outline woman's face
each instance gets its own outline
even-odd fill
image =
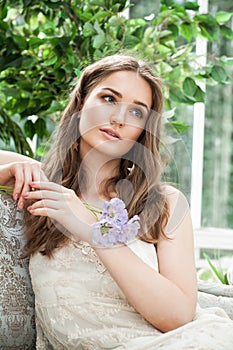
[[[129,151],[142,132],[146,122],[152,103],[152,92],[149,84],[141,77],[137,73],[130,71],[118,71],[106,77],[92,89],[85,99],[83,107],[81,112],[79,128],[81,137],[80,146],[81,157],[83,157],[93,148],[98,151],[113,158],[120,157]]]

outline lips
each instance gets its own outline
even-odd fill
[[[120,135],[117,131],[110,128],[101,128],[100,131],[106,136],[111,139],[119,140],[121,139]]]

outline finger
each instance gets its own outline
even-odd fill
[[[45,175],[41,168],[41,164],[40,163],[36,163],[34,167],[33,165],[32,174],[32,183],[33,181],[36,182],[48,182],[48,178]]]
[[[53,218],[55,219],[57,212],[58,211],[50,208],[48,208],[42,207],[33,209],[29,207],[28,210],[33,216],[41,216]]]
[[[45,182],[49,182],[48,178],[47,177],[42,169],[40,169],[40,178],[36,180],[37,179],[33,179],[33,181],[36,181],[34,182],[38,181]]]
[[[32,180],[32,175],[33,169],[34,167],[38,167],[38,163],[34,162],[21,162],[11,165],[10,172],[11,175],[14,180],[14,191],[13,193],[14,199],[19,199],[23,191],[26,191],[30,189],[29,184]]]
[[[28,206],[28,210],[33,216],[37,216],[48,217],[51,219],[56,220],[52,222],[54,223],[59,230],[61,232],[70,237],[71,235],[63,225],[59,223],[57,219],[59,215],[58,211],[56,209],[48,208],[40,207],[42,208],[31,209]]]
[[[48,209],[61,210],[61,206],[59,202],[49,199],[43,199],[38,201],[37,201],[30,206],[28,208],[29,211],[42,208]]]
[[[22,194],[26,192],[30,191],[30,185],[29,185],[32,181],[32,168],[33,164],[27,164],[29,165],[25,165],[24,170],[24,182],[23,186],[22,191],[20,194],[18,205],[18,206],[21,210],[24,206],[25,202],[25,200]]]
[[[43,199],[47,199],[60,200],[61,198],[61,193],[56,192],[47,190],[35,190],[37,191],[32,191],[23,193],[22,195],[25,199],[36,200]]]
[[[30,183],[30,185],[32,188],[44,190],[49,190],[60,193],[64,193],[72,190],[66,188],[60,185],[53,182],[44,181],[36,182],[34,181]]]
[[[11,172],[13,177],[15,178],[15,182],[13,194],[13,198],[16,200],[19,199],[20,194],[22,191],[24,180],[24,173],[23,168],[21,164],[14,164],[16,165],[12,166]]]

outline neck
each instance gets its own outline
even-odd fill
[[[102,184],[112,177],[118,175],[119,169],[120,159],[111,159],[107,156],[95,150],[90,150],[92,151],[83,156],[81,152],[81,157],[82,161],[80,170],[85,172],[85,182],[86,184],[84,193],[82,193],[83,200],[89,203],[94,205],[98,205],[102,204],[103,200],[107,200],[109,199],[104,197],[101,193],[101,184]]]

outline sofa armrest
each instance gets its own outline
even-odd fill
[[[0,337],[1,349],[21,349],[30,350],[35,349],[35,338],[34,301],[34,295],[32,289],[28,268],[28,259],[21,259],[24,244],[23,221],[23,212],[18,209],[16,203],[11,196],[5,195],[0,195],[0,287],[1,291],[0,298]]]
[[[223,309],[228,315],[233,321],[233,286],[231,285],[225,285],[218,283],[213,283],[202,281],[198,281],[198,301],[199,305],[203,308],[214,307],[219,307]]]

